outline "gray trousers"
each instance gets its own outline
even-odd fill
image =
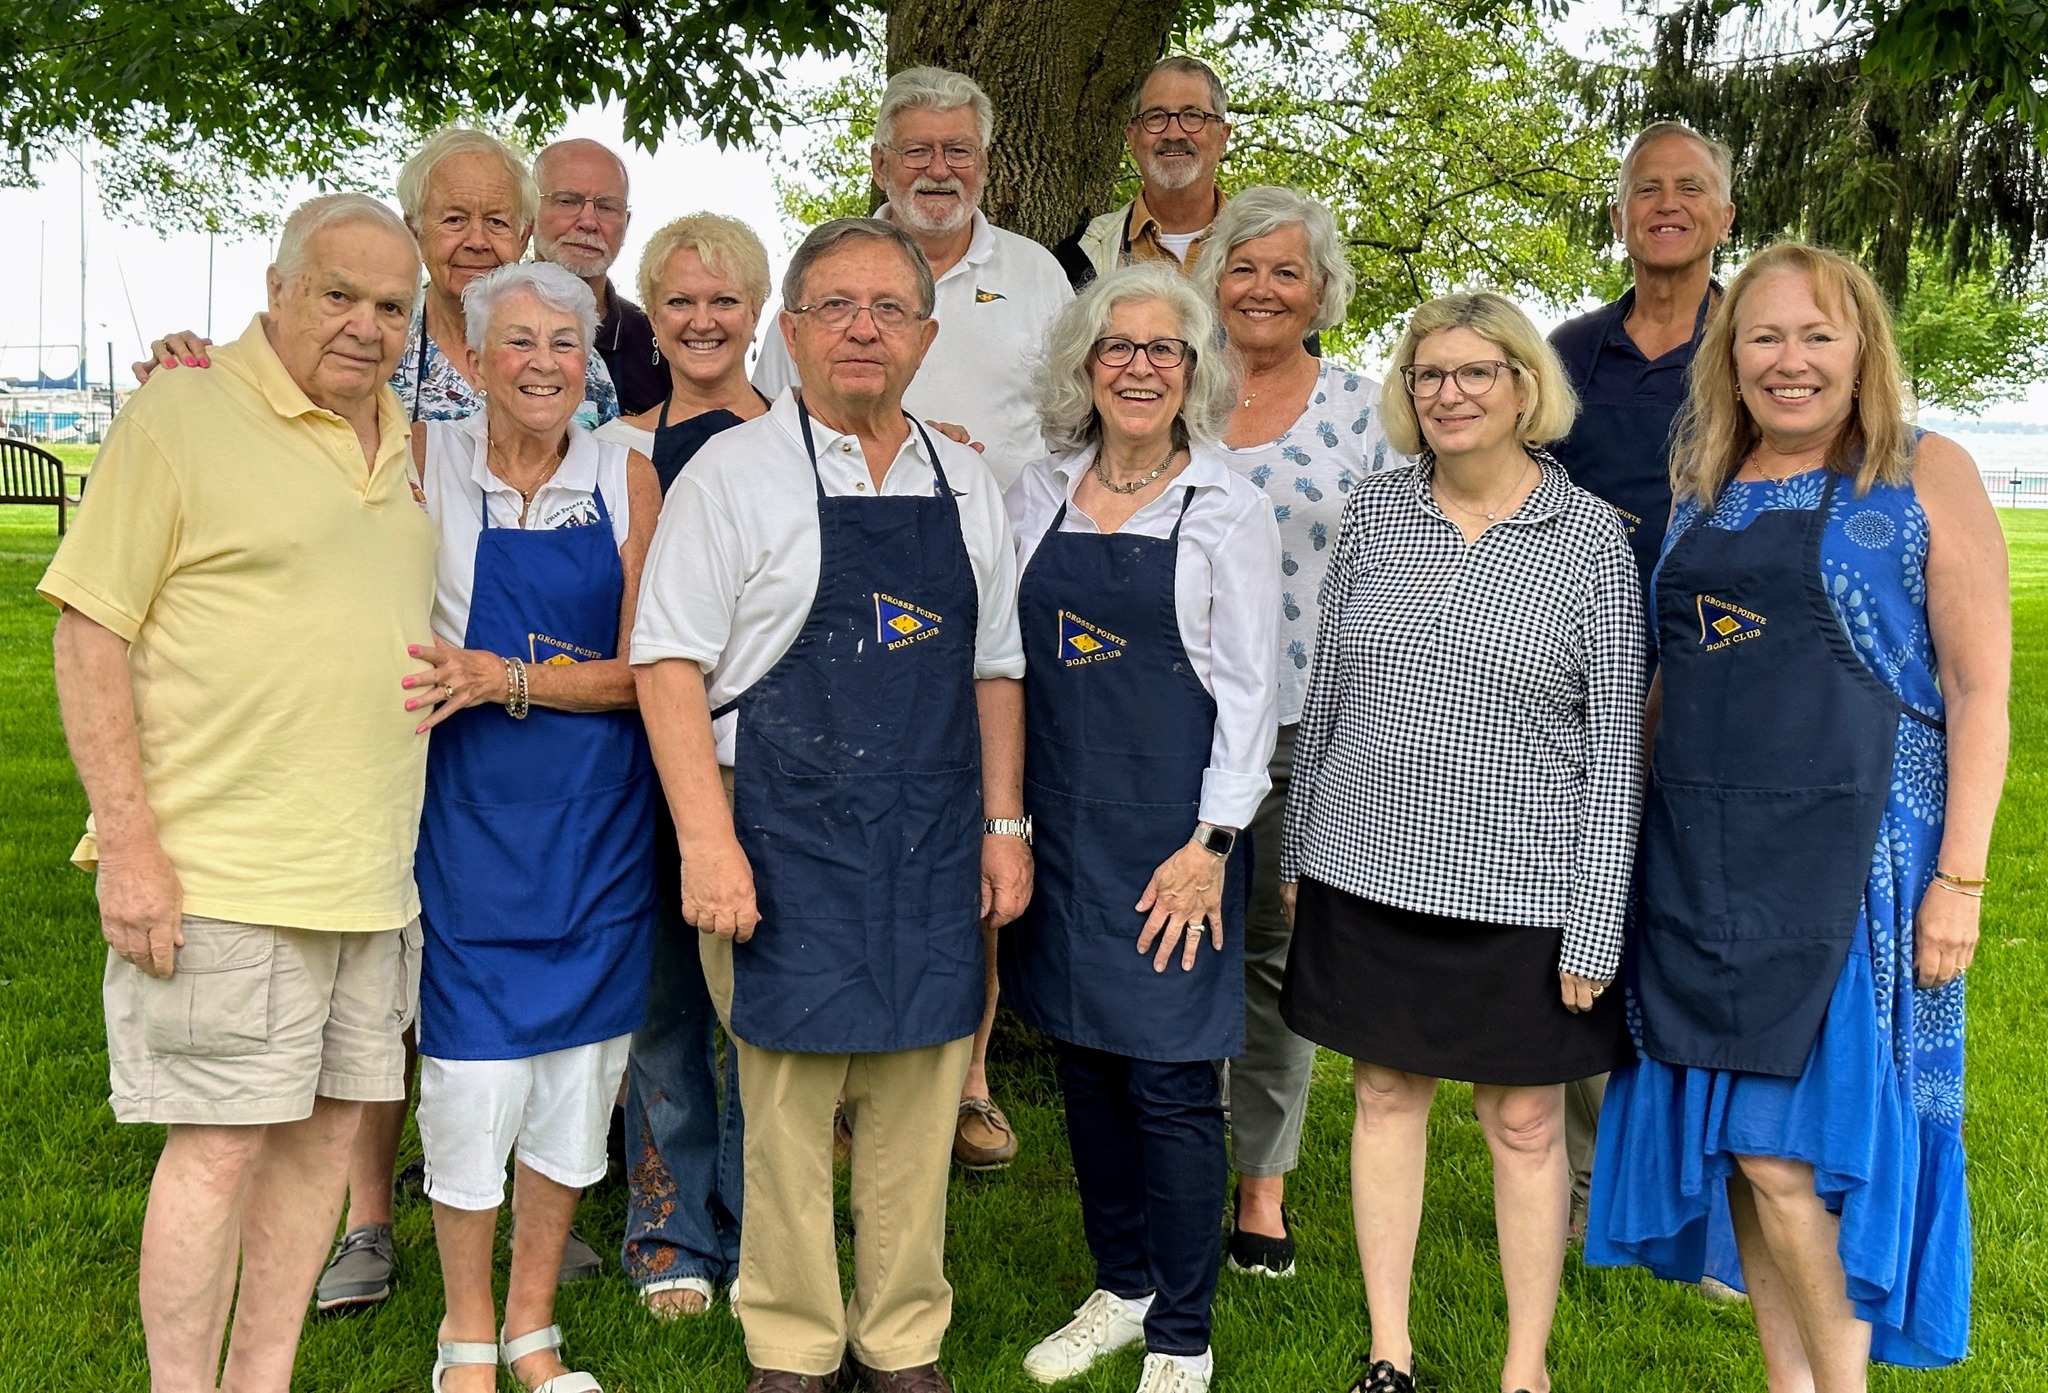
[[[1291,1032],[1281,1019],[1278,1005],[1292,932],[1280,904],[1278,867],[1285,801],[1290,780],[1295,726],[1282,724],[1269,770],[1273,786],[1250,823],[1254,854],[1246,928],[1246,1047],[1243,1054],[1227,1063],[1226,1092],[1234,1165],[1239,1174],[1258,1177],[1281,1176],[1296,1168],[1315,1046]]]
[[[1597,1127],[1609,1075],[1602,1074],[1567,1084],[1565,1090],[1566,1147],[1571,1173],[1573,1202],[1581,1210],[1588,1200],[1597,1140]]]

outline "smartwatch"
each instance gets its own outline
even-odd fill
[[[1237,831],[1205,822],[1198,822],[1192,837],[1195,844],[1220,857],[1228,857],[1231,853],[1238,835]]]
[[[984,823],[984,835],[1006,835],[1015,836],[1023,840],[1028,847],[1032,844],[1032,820],[1028,815],[1020,818],[985,818]]]

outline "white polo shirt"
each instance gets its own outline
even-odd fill
[[[994,226],[976,209],[968,252],[936,281],[935,311],[938,333],[904,399],[905,409],[920,419],[959,423],[985,448],[984,456],[1000,488],[1007,490],[1028,463],[1048,453],[1039,427],[1032,373],[1055,317],[1074,297],[1066,275],[1050,252],[1032,240]],[[798,383],[796,370],[782,336],[777,313],[763,316],[763,338],[753,383],[771,399]]]
[[[733,701],[779,662],[799,634],[816,597],[821,551],[816,492],[793,395],[785,390],[766,415],[732,427],[708,440],[669,491],[645,567],[630,651],[635,666],[676,658],[694,661],[705,671],[711,707]],[[1025,666],[1016,613],[1016,561],[1007,514],[993,478],[977,451],[933,435],[955,501],[978,592],[974,677],[1021,678]],[[828,497],[878,497],[859,440],[835,433],[812,418],[819,478]],[[915,429],[884,476],[878,496],[931,496],[937,479]],[[717,759],[728,767],[734,760],[735,715],[716,721]]]
[[[1241,828],[1248,824],[1270,787],[1268,768],[1278,729],[1279,532],[1266,496],[1250,481],[1232,472],[1219,450],[1196,445],[1186,469],[1120,527],[1119,534],[1166,539],[1179,524],[1174,587],[1176,627],[1192,671],[1218,706],[1197,815],[1216,825]],[[1006,497],[1017,545],[1020,576],[1032,561],[1062,503],[1068,504],[1061,531],[1100,534],[1094,520],[1070,502],[1096,457],[1092,448],[1039,461],[1030,466]],[[1029,635],[1039,660],[1054,662],[1057,634]]]
[[[567,452],[554,474],[537,490],[531,504],[524,506],[517,490],[491,472],[488,463],[485,412],[470,417],[426,422],[426,457],[421,471],[425,506],[439,537],[432,627],[445,641],[460,646],[465,637],[473,591],[475,560],[485,506],[493,528],[519,529],[523,505],[527,530],[550,530],[599,523],[595,494],[601,489],[615,544],[622,548],[629,533],[628,448],[598,440],[590,431],[570,423]]]

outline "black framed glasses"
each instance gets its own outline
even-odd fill
[[[1153,368],[1177,368],[1194,355],[1192,347],[1186,340],[1175,338],[1160,338],[1141,343],[1119,336],[1106,336],[1095,341],[1091,349],[1093,358],[1105,367],[1120,368],[1131,364],[1141,348]]]
[[[1190,106],[1175,110],[1152,108],[1139,113],[1134,121],[1146,132],[1156,134],[1164,132],[1170,123],[1178,123],[1183,132],[1191,136],[1199,136],[1210,122],[1222,123],[1227,119],[1223,115],[1197,107]]]
[[[588,196],[569,190],[560,190],[545,195],[545,200],[553,209],[571,216],[579,216],[586,205],[593,206],[600,217],[612,220],[623,218],[628,213],[628,205],[625,199],[610,196],[598,197]]]
[[[930,168],[935,162],[942,161],[950,169],[965,169],[974,167],[983,153],[979,146],[962,143],[949,143],[939,147],[922,142],[898,146],[884,145],[908,168]]]
[[[1477,398],[1492,390],[1502,370],[1516,370],[1516,365],[1502,360],[1478,360],[1449,368],[1405,366],[1399,370],[1411,398],[1428,399],[1438,396],[1447,380],[1455,378],[1462,395]]]
[[[817,302],[791,307],[789,313],[809,316],[827,330],[842,331],[850,327],[863,311],[867,312],[876,328],[885,332],[899,331],[927,317],[923,313],[894,300],[885,299],[869,304],[862,304],[842,297],[831,297]]]

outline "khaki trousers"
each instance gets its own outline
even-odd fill
[[[885,1054],[805,1054],[755,1048],[734,1035],[746,1128],[744,1146],[746,1213],[742,1229],[736,1306],[753,1366],[819,1376],[837,1371],[847,1348],[867,1367],[889,1372],[936,1362],[950,1319],[952,1292],[943,1270],[947,1191],[958,1105],[972,1050],[972,1035],[939,1045]],[[854,1244],[854,1291],[850,1302],[842,1297],[836,1245],[833,1183],[834,1111],[841,1094],[852,1131],[851,1204]],[[729,1034],[734,954],[730,940],[705,935],[700,944],[707,988]]]
[[[1572,1181],[1572,1195],[1575,1206],[1582,1207],[1588,1202],[1597,1141],[1597,1129],[1609,1075],[1604,1073],[1565,1085],[1566,1113],[1566,1146]]]

